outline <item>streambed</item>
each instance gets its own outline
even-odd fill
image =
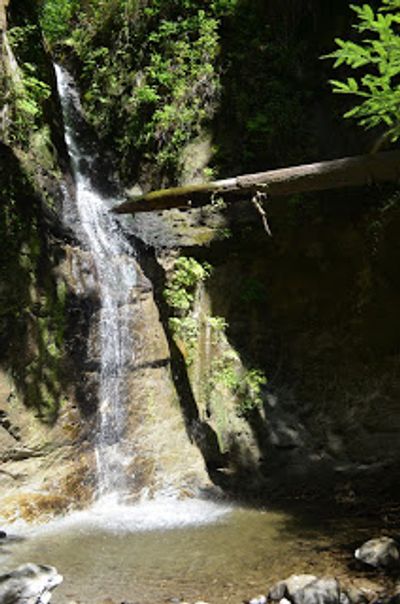
[[[322,516],[311,510],[308,514],[288,513],[228,506],[198,501],[180,502],[142,503],[131,508],[109,508],[107,512],[97,508],[33,530],[18,530],[26,538],[7,547],[1,556],[2,568],[7,571],[27,561],[54,565],[64,576],[64,583],[55,591],[52,602],[62,604],[73,600],[85,603],[100,603],[109,598],[114,601],[146,604],[166,602],[169,598],[180,597],[190,602],[201,600],[233,603],[266,591],[271,583],[293,573],[309,572],[320,575],[333,575],[347,583],[353,580],[360,585],[371,584],[371,579],[349,570],[353,546],[375,534],[368,520]]]

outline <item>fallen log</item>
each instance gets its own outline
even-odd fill
[[[220,197],[226,202],[233,202],[262,192],[269,196],[283,196],[329,189],[369,185],[382,182],[400,182],[400,150],[381,153],[350,157],[245,175],[200,184],[196,184],[153,191],[131,199],[113,208],[113,212],[120,214],[163,210],[175,208],[188,209],[209,204]]]

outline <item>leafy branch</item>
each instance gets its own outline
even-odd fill
[[[343,117],[356,119],[361,126],[367,129],[382,125],[386,128],[386,137],[395,142],[400,137],[400,88],[399,84],[400,66],[400,37],[397,32],[400,22],[400,0],[382,0],[382,5],[375,11],[368,3],[361,6],[351,5],[352,10],[356,13],[358,21],[353,27],[363,38],[359,44],[353,41],[345,41],[339,38],[335,39],[338,49],[322,58],[335,58],[334,68],[346,65],[358,72],[352,77],[348,77],[345,81],[335,80],[330,80],[334,92],[341,94],[351,94],[358,98],[362,101],[345,113]]]

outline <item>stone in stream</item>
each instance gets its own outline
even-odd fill
[[[358,592],[353,594],[341,589],[339,582],[334,578],[318,578],[313,575],[303,574],[305,575],[293,575],[286,579],[275,584],[271,589],[268,595],[268,600],[278,601],[282,604],[354,604],[357,602],[362,602],[362,598],[358,596]]]
[[[270,590],[268,595],[268,599],[275,600],[280,600],[284,598],[290,598],[290,595],[303,588],[310,583],[318,579],[316,576],[309,574],[303,574],[301,575],[292,575],[286,579],[278,582]]]
[[[0,575],[0,604],[48,604],[51,598],[51,591],[61,583],[63,578],[53,566],[38,565],[31,563],[27,563],[8,573]]]
[[[245,604],[266,604],[267,602],[267,597],[264,595],[258,595],[245,602]]]
[[[400,563],[400,554],[398,546],[395,540],[391,538],[383,536],[383,537],[371,539],[366,542],[359,548],[354,553],[356,559],[369,566],[376,568],[392,569],[398,567]]]

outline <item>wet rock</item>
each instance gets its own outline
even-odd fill
[[[264,595],[258,595],[245,602],[245,604],[266,604],[267,600],[267,597]]]
[[[292,604],[341,604],[341,595],[340,586],[337,580],[333,578],[318,578],[312,575],[292,575],[287,579],[276,584],[269,592],[269,598],[273,600],[279,600],[281,604],[288,602]]]
[[[63,578],[53,566],[38,565],[31,563],[22,565],[13,571],[0,576],[0,604],[48,604],[51,598],[51,591],[62,582]]]
[[[6,532],[2,530],[0,530],[0,539],[5,539],[7,536]]]
[[[340,604],[366,604],[372,598],[374,594],[370,593],[370,598],[367,597],[366,592],[356,588],[354,586],[350,586],[344,590],[342,588],[340,595]]]
[[[388,569],[398,567],[400,563],[400,554],[398,546],[394,539],[385,536],[378,538],[372,539],[366,542],[359,548],[354,553],[356,559],[369,566],[376,568],[383,568]]]
[[[341,600],[340,586],[337,580],[333,578],[321,578],[307,585],[292,597],[294,604],[338,604]]]
[[[308,574],[304,574],[300,575],[292,575],[288,578],[284,580],[280,581],[273,586],[269,592],[268,599],[277,600],[281,600],[282,598],[287,597],[291,594],[303,588],[310,583],[318,579],[316,576]]]

